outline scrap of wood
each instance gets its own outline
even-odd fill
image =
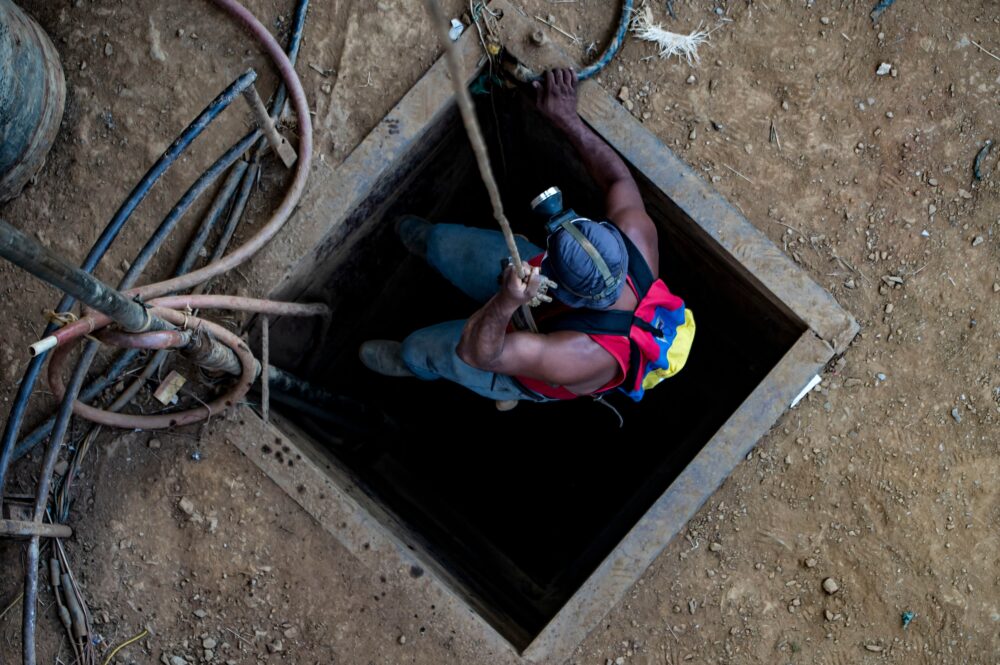
[[[742,178],[751,184],[754,184],[753,181],[738,171],[727,165],[723,163],[723,166],[731,171],[738,176]]]
[[[582,42],[580,38],[564,30],[546,19],[536,15],[534,18],[540,22],[554,29],[571,40],[574,44]]]
[[[1000,61],[1000,56],[998,56],[989,51],[976,42],[971,40],[969,41],[982,51],[991,57],[999,61]]]
[[[173,369],[158,387],[152,396],[165,406],[171,404],[176,395],[186,382],[186,378]]]

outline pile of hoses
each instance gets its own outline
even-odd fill
[[[230,196],[239,189],[237,205],[245,204],[253,179],[263,146],[259,129],[250,133],[228,150],[187,191],[140,252],[120,285],[127,298],[147,303],[149,321],[161,321],[158,332],[133,335],[106,327],[112,320],[96,311],[85,311],[81,319],[62,328],[48,327],[40,352],[30,364],[12,408],[0,446],[0,496],[27,405],[48,348],[55,348],[48,375],[62,401],[51,427],[49,441],[39,477],[32,518],[35,529],[29,543],[24,597],[22,634],[24,663],[35,664],[35,629],[41,525],[47,511],[53,471],[73,413],[115,426],[147,429],[191,424],[239,403],[260,371],[260,365],[241,338],[223,327],[191,314],[194,308],[230,309],[276,315],[317,315],[321,307],[210,295],[170,296],[191,289],[244,263],[276,235],[290,216],[305,187],[312,158],[312,128],[305,94],[291,61],[266,28],[236,0],[212,0],[251,32],[277,66],[283,85],[276,96],[274,110],[279,114],[287,93],[298,124],[298,153],[294,174],[285,196],[265,224],[243,246],[224,256],[225,245],[232,236],[236,224],[227,224],[221,245],[207,266],[188,272],[211,229],[208,217],[173,278],[137,287],[133,286],[144,268],[194,200],[257,143],[252,163],[237,166],[220,192]],[[76,400],[99,345],[92,341],[88,342],[65,388],[58,372],[74,342],[86,334],[98,333],[104,342],[127,348],[143,347],[167,349],[189,336],[192,331],[209,335],[214,344],[226,346],[239,363],[239,379],[225,394],[204,407],[178,413],[149,416],[131,416],[88,406]],[[237,79],[187,128],[133,190],[100,237],[82,265],[84,272],[92,271],[150,188],[206,126],[256,79],[252,70]],[[307,1],[300,0],[290,54],[297,51]],[[134,356],[118,360],[106,375],[108,385]],[[55,311],[68,312],[74,303],[73,298],[65,296]],[[88,391],[88,398],[97,395],[102,388]]]

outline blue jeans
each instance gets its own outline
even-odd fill
[[[435,224],[429,233],[427,244],[427,262],[455,286],[478,303],[484,303],[497,293],[501,261],[510,255],[501,232],[449,224]],[[466,321],[456,320],[433,325],[413,332],[402,342],[402,356],[405,363],[416,376],[425,380],[447,379],[463,386],[482,396],[496,400],[523,400],[544,401],[537,395],[526,391],[512,377],[478,369],[467,364],[456,355],[456,348]],[[542,249],[522,238],[516,238],[519,252],[525,260],[542,253]]]

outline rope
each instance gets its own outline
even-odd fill
[[[488,192],[495,219],[500,226],[515,270],[523,280],[527,275],[509,223],[504,213],[498,187],[489,160],[485,140],[474,111],[472,100],[464,81],[460,65],[452,42],[448,35],[448,21],[436,0],[425,0],[425,4],[445,52],[446,61],[464,126],[469,138],[483,182]],[[532,332],[539,332],[527,306],[522,306],[521,311]]]
[[[514,265],[522,277],[525,275],[521,258],[517,248],[513,233],[503,211],[499,190],[492,171],[484,138],[476,116],[470,94],[463,83],[464,79],[454,47],[448,35],[447,27],[448,21],[436,0],[424,0],[445,51],[445,56],[465,129],[469,137],[481,176],[489,194],[494,216],[501,228]]]

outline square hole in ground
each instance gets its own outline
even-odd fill
[[[309,265],[309,283],[300,300],[329,302],[335,323],[322,334],[283,320],[272,325],[273,361],[385,416],[392,424],[338,423],[285,408],[285,416],[329,453],[332,463],[364,491],[365,499],[390,518],[390,528],[446,574],[452,588],[518,649],[522,649],[541,631],[806,330],[806,325],[767,294],[691,219],[641,173],[635,173],[649,211],[659,229],[662,278],[693,310],[699,327],[687,367],[635,404],[621,394],[608,398],[625,418],[623,428],[609,409],[588,399],[546,404],[523,403],[512,412],[499,413],[492,403],[454,384],[382,377],[365,370],[357,359],[357,345],[370,338],[401,339],[421,326],[469,316],[478,306],[404,249],[394,234],[393,221],[400,214],[418,214],[431,220],[495,229],[490,207],[457,113],[453,109],[438,120],[406,158],[345,221],[340,243],[328,249],[326,261]],[[560,186],[568,204],[585,216],[603,218],[602,196],[571,149],[517,93],[499,92],[475,98],[508,215],[515,231],[544,246],[544,228],[529,211],[530,199],[549,186]]]

